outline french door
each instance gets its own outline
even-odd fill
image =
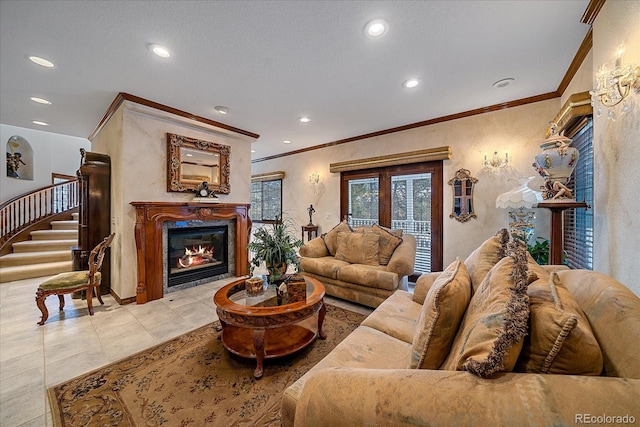
[[[442,219],[442,200],[442,161],[434,161],[408,165],[345,172],[341,172],[341,217],[348,219],[350,226],[355,227],[377,223],[383,226],[404,231],[415,236],[417,241],[416,263],[414,271],[416,275],[426,272],[442,270]]]

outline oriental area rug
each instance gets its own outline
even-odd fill
[[[51,388],[48,391],[54,425],[58,427],[85,426],[194,426],[280,426],[280,405],[284,390],[323,358],[364,320],[364,315],[328,305],[323,328],[327,335],[326,341],[318,339],[308,347],[293,355],[281,358],[265,360],[263,377],[256,380],[253,375],[256,361],[234,356],[224,349],[218,337],[220,328],[218,321]]]

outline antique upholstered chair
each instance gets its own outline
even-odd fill
[[[59,299],[59,310],[62,311],[65,304],[64,295],[79,291],[86,290],[87,304],[90,316],[94,314],[93,305],[93,301],[94,288],[97,289],[95,293],[100,303],[104,304],[100,294],[101,275],[100,271],[103,261],[106,249],[110,246],[115,235],[115,232],[108,236],[91,251],[88,262],[89,266],[89,270],[67,272],[61,273],[43,282],[38,288],[35,299],[38,307],[42,313],[42,317],[38,325],[43,325],[48,318],[48,311],[45,304],[45,298],[50,295],[57,295]]]

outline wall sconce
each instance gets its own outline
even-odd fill
[[[309,181],[312,185],[316,185],[319,183],[320,179],[320,175],[317,173],[311,173],[309,177]]]
[[[596,74],[596,85],[595,89],[589,92],[591,96],[591,104],[596,110],[596,114],[599,118],[603,112],[601,106],[605,106],[607,110],[607,119],[615,121],[617,116],[613,108],[622,102],[623,106],[620,113],[622,115],[630,112],[633,107],[633,103],[631,99],[627,99],[632,89],[637,93],[640,93],[640,67],[633,64],[628,64],[622,65],[622,55],[625,47],[621,45],[616,56],[614,67],[610,69],[611,61],[600,66]]]
[[[494,151],[493,156],[490,158],[487,157],[487,153],[484,154],[484,158],[483,165],[486,168],[504,168],[509,164],[510,160],[507,152],[506,151],[504,159],[499,156],[497,151]]]

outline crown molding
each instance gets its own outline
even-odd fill
[[[199,116],[171,107],[130,94],[120,92],[114,99],[103,117],[92,132],[87,138],[91,141],[97,135],[124,102],[127,101],[147,107],[156,110],[175,115],[195,122],[252,138],[257,139],[260,135]]]

